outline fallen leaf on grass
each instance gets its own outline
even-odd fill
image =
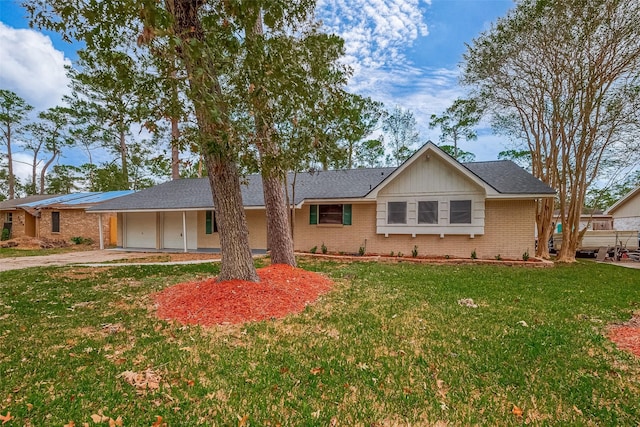
[[[0,422],[1,420],[3,425],[9,421],[15,417],[10,416],[12,415],[8,411],[6,415],[0,415]]]
[[[123,421],[121,417],[119,415],[114,421],[111,417],[109,420],[109,427],[122,427],[123,425]]]
[[[243,417],[237,417],[239,418],[238,427],[246,427],[249,417],[248,415],[244,415]]]
[[[514,405],[514,406],[511,412],[517,417],[522,417],[523,415],[523,410],[518,407]]]
[[[73,421],[68,421],[70,422],[66,424],[65,423],[63,427],[75,427],[75,422]]]
[[[312,375],[317,375],[323,372],[323,369],[319,367],[309,370]]]
[[[156,416],[157,419],[156,420],[151,426],[152,427],[160,427],[167,424],[163,424],[163,420],[162,416]]]
[[[93,414],[90,418],[91,418],[93,422],[97,424],[108,421],[109,419],[109,417],[97,414]]]
[[[580,415],[583,415],[583,412],[578,408],[574,405],[573,408],[574,411]]]
[[[129,384],[140,390],[148,389],[153,390],[159,389],[159,384],[161,380],[160,376],[155,372],[151,369],[147,369],[140,373],[132,371],[124,371],[118,376],[122,378]]]

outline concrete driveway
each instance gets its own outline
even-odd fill
[[[82,264],[107,262],[119,260],[149,257],[149,253],[144,253],[124,252],[109,250],[92,250],[94,251],[72,252],[40,256],[11,257],[7,258],[0,258],[0,272],[4,271],[34,267],[51,266],[58,266],[72,264]]]

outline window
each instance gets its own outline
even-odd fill
[[[12,223],[12,217],[13,213],[11,212],[7,212],[6,215],[6,222],[8,223]]]
[[[387,209],[387,224],[407,224],[407,202],[388,202]]]
[[[59,233],[60,231],[60,212],[55,211],[51,213],[51,218],[52,232],[55,233]]]
[[[309,224],[328,224],[347,225],[351,225],[352,221],[352,205],[348,204],[329,204],[325,205],[310,205],[310,213]]]
[[[451,200],[450,203],[450,224],[471,224],[471,200]]]
[[[218,232],[218,228],[217,223],[215,216],[215,212],[213,211],[206,211],[205,222],[205,234],[209,234],[216,233]]]
[[[438,201],[418,201],[418,224],[438,224]]]

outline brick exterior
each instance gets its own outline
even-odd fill
[[[296,220],[294,244],[297,251],[308,251],[315,246],[319,249],[324,242],[330,252],[358,253],[360,246],[366,247],[366,253],[388,254],[392,251],[410,255],[413,248],[417,245],[419,256],[438,256],[469,257],[474,249],[479,258],[492,259],[499,254],[502,258],[521,258],[525,250],[534,255],[535,249],[534,222],[535,216],[535,204],[534,200],[494,201],[487,200],[485,207],[485,224],[484,235],[475,235],[474,239],[466,235],[445,235],[443,239],[438,235],[418,235],[414,238],[410,235],[388,235],[376,234],[376,203],[352,205],[352,226],[334,225],[309,225],[309,205],[304,205],[302,209],[296,211]]]
[[[99,224],[99,215],[102,215],[102,230],[104,241],[106,245],[110,244],[110,217],[115,217],[117,214],[88,214],[82,209],[41,209],[40,213],[40,217],[37,222],[37,237],[43,237],[51,239],[68,241],[73,237],[91,238],[96,244],[99,243],[100,238],[98,230]],[[60,232],[52,233],[52,211],[60,212]]]

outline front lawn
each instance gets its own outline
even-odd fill
[[[83,251],[92,250],[92,247],[84,245],[73,245],[71,246],[52,248],[24,248],[20,247],[16,248],[0,248],[0,258],[20,257],[41,256],[66,253],[77,251]]]
[[[640,415],[640,358],[618,350],[606,337],[607,323],[627,321],[640,307],[640,271],[589,262],[539,269],[518,267],[352,263],[302,261],[302,268],[326,273],[336,280],[335,288],[301,313],[281,320],[206,328],[168,323],[155,318],[151,294],[175,283],[214,276],[217,265],[141,266],[99,268],[41,268],[0,273],[0,416],[13,418],[5,425],[108,425],[145,426],[222,425],[245,426],[312,425],[326,426],[459,425],[519,425],[523,423],[567,425],[637,425]],[[458,301],[471,298],[478,308]]]

